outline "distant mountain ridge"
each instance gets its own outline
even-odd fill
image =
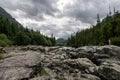
[[[5,11],[1,6],[0,9],[0,16],[7,18],[9,21],[15,22],[17,21],[13,18],[12,17],[12,16]]]
[[[56,45],[61,46],[66,46],[67,41],[63,38],[58,38],[56,41]]]
[[[17,21],[16,20],[16,19],[12,17],[9,13],[8,14],[6,10],[4,10],[1,6],[0,8],[0,17],[3,17],[9,20],[9,21],[14,23],[14,22],[18,24],[20,25],[18,26],[23,26]]]

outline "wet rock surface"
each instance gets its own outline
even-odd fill
[[[64,47],[52,47],[32,46],[18,47],[2,48],[1,46],[0,50],[2,58],[1,60],[0,58],[0,80],[120,80],[120,47],[111,45],[107,45],[109,46],[87,46],[78,48]]]

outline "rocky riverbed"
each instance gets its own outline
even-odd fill
[[[32,46],[18,47],[2,48],[1,46],[0,51],[0,80],[120,80],[120,47],[110,45],[108,46],[87,46],[78,48],[64,47],[52,47]]]

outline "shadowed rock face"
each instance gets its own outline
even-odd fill
[[[120,47],[110,45],[108,46],[87,46],[78,48],[64,47],[52,47],[32,46],[18,47],[4,48],[0,48],[2,55],[1,53],[2,58],[0,61],[0,80],[120,80]]]

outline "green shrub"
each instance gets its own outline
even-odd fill
[[[12,44],[10,40],[9,40],[5,34],[0,34],[0,46],[3,47],[10,46]]]
[[[63,77],[59,76],[57,76],[57,80],[65,80]]]
[[[113,37],[112,39],[111,37],[112,44],[115,45],[120,46],[120,37]]]
[[[39,75],[42,76],[47,76],[48,74],[44,68],[40,68]]]
[[[46,42],[46,46],[52,46],[52,44],[50,40],[46,40],[45,44]]]
[[[105,43],[101,42],[100,41],[99,46],[103,46],[104,44]]]
[[[0,46],[3,47],[8,46],[8,45],[5,41],[1,40],[0,41]]]

